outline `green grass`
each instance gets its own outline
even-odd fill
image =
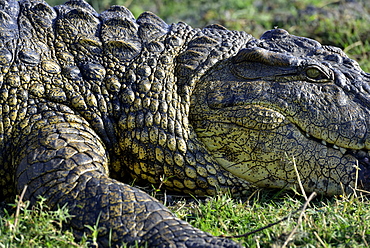
[[[71,217],[68,213],[68,209],[64,207],[54,211],[50,211],[44,203],[44,199],[40,199],[40,201],[31,208],[29,206],[29,202],[23,202],[17,200],[15,204],[11,204],[7,207],[1,209],[2,211],[0,221],[0,248],[11,247],[88,247],[83,243],[87,244],[85,241],[80,244],[75,244],[72,232],[63,230],[63,223]]]
[[[222,235],[226,236],[241,235],[269,225],[287,217],[287,219],[275,225],[246,237],[234,239],[247,247],[282,247],[287,240],[289,235],[294,232],[288,247],[367,247],[370,242],[370,206],[367,198],[348,196],[333,198],[323,198],[319,196],[314,199],[304,213],[301,223],[297,223],[300,212],[292,214],[295,210],[299,210],[306,200],[302,196],[289,193],[260,192],[251,198],[245,201],[225,195],[209,198],[204,202],[195,202],[191,204],[181,202],[171,208],[181,217],[185,219],[195,226],[214,235]]]
[[[85,226],[91,231],[89,235],[84,235],[79,243],[76,243],[72,231],[65,228],[65,222],[72,218],[66,206],[60,207],[56,210],[50,210],[45,203],[45,199],[40,197],[36,204],[30,207],[30,201],[22,201],[22,197],[17,197],[14,204],[10,204],[0,207],[0,248],[31,247],[79,247],[77,248],[97,247],[97,241],[98,231],[97,226]]]
[[[186,220],[194,226],[217,236],[227,236],[242,235],[257,229],[265,227],[281,220],[285,219],[277,224],[242,238],[233,238],[238,242],[247,247],[282,247],[291,234],[287,247],[368,247],[370,243],[370,203],[367,198],[353,195],[340,196],[331,198],[326,198],[318,196],[310,202],[308,207],[303,213],[301,221],[297,221],[302,212],[300,208],[306,201],[301,195],[290,192],[260,191],[247,198],[235,197],[225,194],[213,197],[198,199],[176,200],[174,205],[170,207],[179,217]],[[74,242],[71,232],[62,230],[62,223],[70,217],[66,208],[62,208],[56,211],[48,211],[42,198],[33,208],[29,208],[28,204],[21,202],[11,205],[14,209],[20,205],[20,211],[9,214],[5,209],[0,220],[0,248],[7,247],[88,247],[89,243],[85,239],[79,243]]]

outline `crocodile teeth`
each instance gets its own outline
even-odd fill
[[[345,154],[347,151],[347,149],[340,147],[339,149],[342,154]]]
[[[312,137],[307,133],[306,132],[306,137],[308,138]]]
[[[327,145],[326,141],[322,140],[321,143],[326,146]]]
[[[339,150],[340,148],[338,146],[334,145],[333,144],[333,148]]]

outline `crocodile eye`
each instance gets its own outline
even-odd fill
[[[310,68],[306,70],[306,75],[310,78],[314,79],[318,79],[322,74],[321,71],[316,68]]]
[[[305,69],[305,75],[307,78],[308,79],[317,82],[326,82],[330,80],[330,78],[331,80],[330,71],[325,71],[325,69],[323,68],[319,68],[316,66],[310,66]]]

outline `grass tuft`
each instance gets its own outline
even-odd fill
[[[10,204],[6,207],[1,209],[0,228],[0,248],[21,247],[87,247],[87,245],[79,244],[75,243],[72,232],[63,230],[63,223],[70,218],[71,218],[66,207],[62,207],[55,211],[51,211],[45,204],[45,199],[41,198],[39,200],[33,207],[30,207],[29,201],[23,202],[20,196],[14,204]]]
[[[301,194],[296,194],[292,192],[272,191],[265,190],[256,192],[251,198],[233,197],[230,193],[206,198],[180,199],[174,196],[166,196],[172,199],[170,208],[174,211],[177,216],[189,222],[196,227],[217,236],[244,236],[233,239],[247,247],[282,247],[286,242],[288,247],[368,247],[370,243],[370,203],[368,198],[360,193],[356,198],[354,194],[328,198],[320,196],[316,197],[304,211],[300,210],[304,204],[308,203]],[[3,209],[0,221],[0,248],[11,247],[89,247],[94,246],[94,242],[90,244],[87,240],[99,241],[97,237],[89,237],[76,244],[71,232],[63,229],[63,224],[70,216],[66,207],[51,212],[45,205],[45,200],[41,198],[31,209],[28,202],[18,201]],[[245,234],[258,229],[263,229],[249,235]],[[20,210],[17,216],[15,209],[19,206]],[[15,223],[18,218],[18,224]]]
[[[191,201],[180,201],[170,208],[180,217],[186,220],[195,226],[214,235],[232,236],[246,233],[269,225],[284,218],[284,221],[256,233],[235,240],[247,247],[281,247],[286,243],[291,247],[367,247],[370,242],[370,206],[366,196],[356,197],[350,195],[332,198],[318,197],[310,202],[310,206],[300,215],[295,213],[306,201],[302,196],[287,192],[280,192],[277,197],[275,191],[265,191],[257,193],[254,198],[247,201],[237,198],[233,198],[229,195],[221,195],[208,198],[202,201],[197,200]]]

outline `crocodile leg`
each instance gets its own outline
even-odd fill
[[[50,207],[62,206],[68,203],[68,207],[73,217],[69,224],[74,230],[78,238],[87,230],[86,225],[94,226],[99,220],[99,241],[101,246],[107,247],[109,243],[109,236],[111,231],[111,245],[120,245],[124,242],[130,245],[137,243],[141,244],[147,242],[150,247],[240,247],[235,243],[229,240],[216,238],[191,226],[187,223],[175,217],[169,210],[156,200],[145,193],[108,177],[107,165],[109,160],[102,142],[89,126],[76,116],[59,115],[48,118],[46,124],[41,126],[33,125],[33,130],[23,139],[24,145],[19,147],[19,164],[16,176],[18,193],[28,184],[25,198],[34,202],[39,195],[45,197]],[[71,118],[75,119],[71,123]]]

